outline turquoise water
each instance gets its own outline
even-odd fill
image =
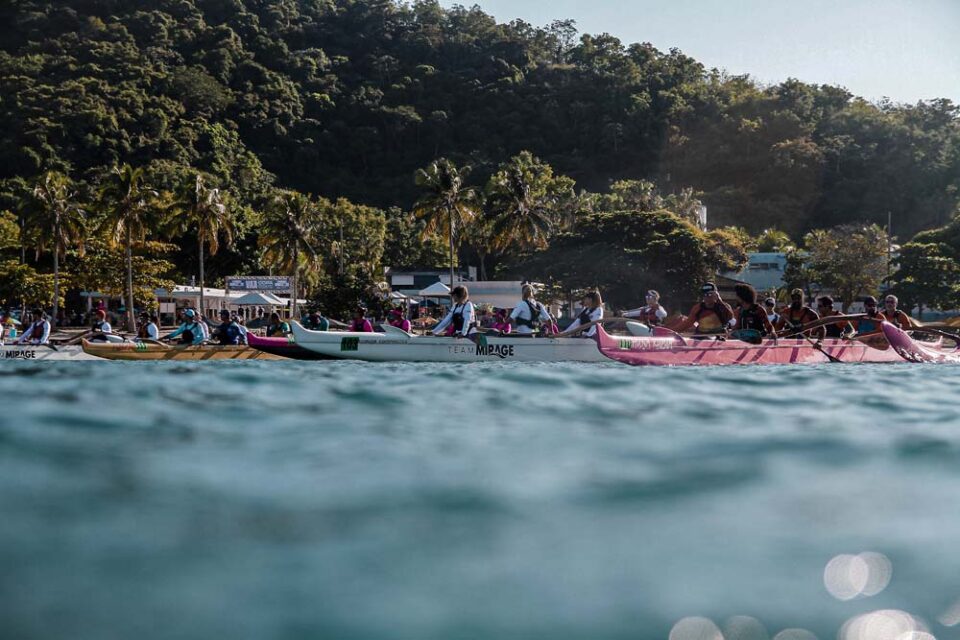
[[[689,615],[710,618],[732,638],[772,637],[785,628],[803,628],[826,640],[857,614],[889,608],[909,612],[937,638],[960,638],[948,609],[960,598],[960,413],[955,394],[960,375],[958,367],[841,365],[789,368],[636,369],[617,365],[431,365],[253,361],[200,363],[4,363],[0,370],[6,400],[0,416],[0,628],[3,638],[179,638],[592,639],[707,638]],[[839,600],[825,586],[824,569],[832,557],[870,551],[887,557],[893,575],[876,595]],[[747,615],[757,633],[735,632]],[[809,638],[790,631],[780,639]]]

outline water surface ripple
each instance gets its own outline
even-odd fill
[[[707,616],[719,624],[737,614],[758,617],[770,632],[797,626],[832,639],[844,621],[862,612],[897,607],[923,619],[937,639],[960,637],[936,619],[960,598],[960,510],[960,410],[955,400],[960,367],[834,365],[788,368],[637,369],[616,365],[494,363],[469,365],[260,362],[195,363],[3,363],[0,379],[6,390],[0,425],[0,636],[12,638],[180,639],[371,638],[423,640],[666,638],[678,619]],[[823,567],[835,555],[869,550],[885,554],[894,565],[891,585],[877,596],[841,603],[824,589]]]

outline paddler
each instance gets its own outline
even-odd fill
[[[409,333],[411,330],[411,324],[409,320],[404,317],[403,310],[398,308],[390,309],[388,322],[390,326],[400,329]]]
[[[764,301],[763,305],[770,321],[774,326],[778,323],[780,316],[776,309],[776,299],[773,297],[767,297]]]
[[[451,291],[453,305],[445,317],[434,328],[432,333],[437,336],[443,335],[449,326],[452,330],[452,336],[456,338],[469,337],[477,332],[475,308],[469,297],[469,291],[466,286],[459,285]]]
[[[649,290],[645,295],[646,305],[638,309],[628,311],[623,314],[623,317],[634,318],[650,327],[661,325],[667,316],[667,312],[664,307],[660,304],[660,294],[654,290]]]
[[[737,316],[736,333],[738,339],[749,342],[759,342],[762,338],[775,333],[773,325],[770,321],[767,313],[763,306],[757,304],[757,292],[751,285],[743,283],[734,286],[734,293],[739,302],[739,308]]]
[[[795,334],[806,324],[817,321],[821,318],[818,313],[810,307],[805,304],[805,295],[802,289],[796,288],[790,293],[791,304],[782,311],[779,321],[775,323],[775,327],[778,332],[789,334]],[[822,338],[824,331],[820,329],[811,330]]]
[[[159,336],[158,319],[156,315],[151,315],[146,312],[142,312],[140,315],[140,325],[137,332],[137,338],[140,340],[159,340]]]
[[[889,294],[884,299],[884,307],[881,314],[887,321],[902,330],[906,330],[914,328],[914,324],[911,318],[903,311],[897,308],[899,301],[896,295]]]
[[[841,321],[824,326],[825,337],[837,339],[851,337],[855,332],[853,327],[848,321]],[[834,299],[830,296],[821,296],[818,300],[817,307],[818,313],[823,319],[831,316],[835,313],[834,306]]]
[[[103,334],[112,334],[112,326],[106,319],[106,314],[105,310],[101,308],[96,310],[95,319],[92,329],[93,332]]]
[[[270,322],[266,328],[266,337],[283,337],[291,332],[289,324],[281,319],[277,311],[270,314]]]
[[[366,318],[367,309],[363,306],[359,306],[355,309],[353,318],[350,327],[348,331],[360,333],[371,333],[374,331],[372,323]]]
[[[219,344],[225,346],[242,344],[242,332],[239,325],[231,316],[230,312],[224,309],[219,312],[220,320],[221,321],[213,333]]]
[[[46,315],[41,309],[35,309],[32,313],[32,322],[27,328],[16,342],[16,344],[44,345],[49,343],[49,339],[51,328]]]
[[[308,316],[304,325],[307,329],[315,331],[329,331],[329,327],[330,325],[329,320],[320,314],[319,310],[314,309]]]
[[[205,334],[200,324],[197,320],[197,313],[192,309],[188,308],[183,311],[183,321],[180,327],[166,337],[166,340],[172,340],[178,337],[180,345],[199,345],[203,343],[205,338]]]
[[[511,327],[516,327],[516,334],[522,336],[531,336],[541,333],[551,320],[550,314],[544,305],[535,300],[535,292],[533,286],[525,283],[521,289],[521,301],[512,311],[507,321]]]
[[[577,328],[603,319],[604,314],[602,298],[598,290],[585,293],[581,301],[581,311],[571,324],[566,328],[565,333],[569,332]],[[593,337],[596,333],[596,324],[587,330],[577,335],[580,337]]]
[[[881,323],[887,319],[879,312],[876,298],[872,296],[867,296],[863,301],[865,317],[854,320],[852,322],[859,336],[874,334],[881,332]]]
[[[724,334],[736,324],[733,311],[729,305],[722,301],[716,286],[713,282],[707,282],[701,287],[702,300],[691,309],[690,314],[674,329],[679,333],[695,329],[697,334]]]

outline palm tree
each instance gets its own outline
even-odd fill
[[[291,317],[296,317],[299,275],[303,273],[308,275],[320,271],[320,260],[314,246],[318,229],[320,209],[307,195],[292,191],[278,191],[268,202],[265,210],[260,232],[259,242],[264,251],[263,258],[266,263],[290,274],[292,278],[291,307]]]
[[[456,166],[447,159],[442,158],[433,162],[426,169],[418,169],[415,175],[415,183],[426,191],[415,204],[413,210],[415,215],[426,222],[423,233],[424,237],[437,233],[445,234],[449,240],[450,262],[450,287],[454,287],[455,253],[455,234],[458,228],[462,228],[477,215],[477,198],[474,188],[463,186],[463,181],[469,173],[469,167],[458,170]]]
[[[50,171],[42,176],[32,190],[32,198],[27,209],[26,223],[34,228],[37,255],[49,248],[53,252],[54,286],[51,326],[56,326],[60,293],[60,258],[69,248],[77,246],[82,254],[85,235],[85,212],[76,201],[76,192],[69,177],[58,172]]]
[[[126,287],[127,327],[131,330],[135,325],[132,259],[132,249],[134,242],[143,242],[151,230],[151,224],[159,206],[159,195],[157,191],[144,184],[144,172],[142,168],[134,168],[127,164],[114,168],[101,188],[99,194],[101,204],[106,214],[102,224],[109,232],[109,239],[112,246],[123,245],[125,250],[126,272]]]
[[[226,245],[230,246],[233,242],[235,228],[233,216],[219,189],[208,187],[202,174],[198,174],[183,183],[172,206],[173,210],[180,214],[175,218],[181,229],[196,228],[197,234],[199,261],[200,309],[205,310],[205,248],[209,249],[209,255],[214,255],[219,251],[221,234]]]
[[[536,195],[529,180],[520,166],[512,166],[492,176],[487,189],[488,206],[491,212],[490,231],[493,249],[504,250],[514,247],[521,249],[538,249],[545,248],[556,226],[556,199],[549,194]]]

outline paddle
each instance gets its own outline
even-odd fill
[[[850,315],[831,316],[826,318],[822,318],[816,321],[803,325],[798,329],[791,333],[779,337],[784,339],[796,337],[802,335],[811,330],[825,326],[830,324],[834,324],[847,321],[854,319],[860,319],[868,317],[867,314],[852,314]]]
[[[802,337],[815,349],[820,352],[827,357],[829,362],[834,363],[842,363],[843,361],[836,357],[826,352],[820,343],[814,340],[804,333],[801,333]]]

